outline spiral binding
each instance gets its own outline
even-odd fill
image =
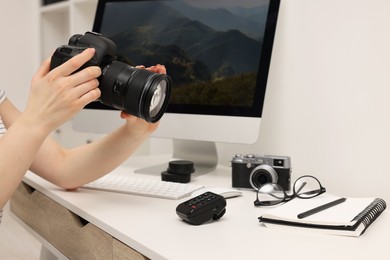
[[[357,224],[363,223],[365,227],[365,228],[362,233],[373,223],[386,208],[386,203],[383,199],[377,198],[360,213],[351,221],[355,221],[359,222]]]

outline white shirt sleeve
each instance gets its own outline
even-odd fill
[[[4,90],[0,89],[0,104],[7,98],[6,93]]]
[[[6,92],[4,90],[0,89],[0,105],[6,98]],[[1,116],[0,118],[0,137],[5,133],[6,129],[1,119]],[[1,214],[0,216],[1,218]]]
[[[0,89],[0,105],[6,98],[6,92],[4,90]],[[5,128],[1,120],[1,117],[0,119],[0,136],[5,132]],[[1,210],[0,208],[0,223],[1,223],[3,212],[2,208]]]

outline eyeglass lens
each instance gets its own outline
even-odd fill
[[[273,183],[268,183],[262,186],[261,186],[257,193],[258,199],[261,203],[263,205],[275,205],[281,202],[285,199],[286,194],[285,192],[280,185]]]
[[[293,189],[293,196],[288,196],[281,186],[276,183],[268,183],[260,187],[257,194],[257,198],[260,205],[267,206],[275,205],[285,201],[286,197],[292,198],[296,196],[303,199],[311,198],[321,194],[324,190],[321,185],[319,181],[314,177],[309,175],[301,176],[294,184]]]
[[[303,176],[298,179],[297,180],[294,184],[293,190],[297,197],[305,199],[306,198],[311,198],[317,196],[322,191],[321,186],[321,185],[317,179],[312,176]]]

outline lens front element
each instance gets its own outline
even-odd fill
[[[157,86],[157,87],[153,94],[150,104],[149,113],[151,117],[153,117],[157,116],[164,104],[165,99],[166,95],[166,91],[167,85],[166,81],[161,81]]]

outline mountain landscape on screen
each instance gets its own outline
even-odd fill
[[[104,35],[111,38],[117,44],[120,56],[131,65],[141,65],[150,66],[156,64],[164,64],[174,83],[172,98],[173,103],[207,104],[212,105],[226,104],[245,106],[251,106],[256,83],[256,77],[259,64],[268,5],[263,5],[253,8],[236,7],[226,8],[204,8],[196,7],[180,1],[137,1],[130,4],[116,5],[111,8],[107,7],[105,19],[110,19],[110,28],[102,28],[101,30]],[[118,22],[125,19],[126,23]]]

